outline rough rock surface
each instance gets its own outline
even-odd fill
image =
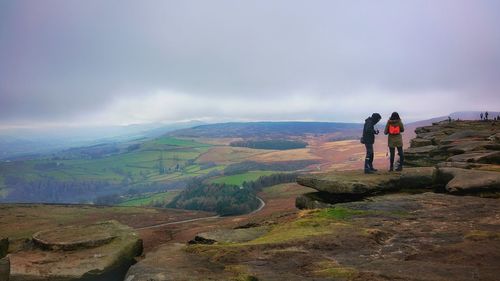
[[[379,194],[398,191],[402,189],[424,189],[433,187],[433,181],[434,167],[416,167],[404,169],[403,172],[381,172],[366,175],[361,171],[341,171],[324,174],[313,174],[300,176],[297,181],[300,184],[318,190],[319,192],[304,194],[296,198],[296,206],[300,209],[326,208],[332,206],[336,203],[356,201],[368,196],[373,196]]]
[[[8,250],[9,246],[9,242],[8,238],[0,238],[0,281],[7,281],[9,280],[10,272],[10,261],[8,257],[6,257]]]
[[[406,161],[407,164],[417,166],[431,166],[444,161],[470,161],[482,163],[500,164],[500,157],[494,153],[500,151],[500,143],[498,139],[500,132],[500,122],[490,121],[456,121],[450,122],[445,121],[436,123],[431,126],[417,128],[415,131],[417,135],[411,142],[410,148],[405,151]],[[486,158],[479,157],[457,156],[465,153],[478,153]]]
[[[0,281],[9,281],[10,275],[10,261],[8,257],[3,257],[5,258],[0,258]]]
[[[259,227],[246,228],[232,229],[221,229],[215,230],[208,232],[200,233],[192,240],[189,242],[192,244],[200,243],[201,244],[212,244],[218,242],[226,243],[245,242],[255,239],[263,235],[269,231],[269,226],[261,226]]]
[[[468,162],[477,163],[492,164],[496,164],[500,163],[500,151],[478,151],[476,152],[470,152],[449,157],[446,161],[453,162]]]
[[[296,207],[300,209],[311,209],[326,208],[333,207],[336,202],[335,199],[335,195],[331,195],[327,193],[323,192],[312,192],[301,195],[297,196],[295,203]]]
[[[338,204],[334,208],[319,210],[302,211],[292,220],[273,225],[269,232],[251,241],[205,245],[192,245],[172,244],[163,246],[132,267],[127,276],[126,281],[167,280],[344,280],[429,280],[433,281],[450,280],[464,281],[475,280],[498,280],[500,252],[500,206],[497,199],[448,195],[429,192],[415,195],[405,194],[393,194],[374,197],[364,201]]]
[[[397,182],[399,178],[399,174],[393,173],[379,173],[366,175],[361,171],[342,171],[338,172],[335,172],[323,174],[313,174],[301,176],[296,180],[299,184],[324,192],[331,194],[362,196],[379,193],[395,189],[397,188]]]
[[[36,233],[33,238],[31,249],[10,254],[12,280],[56,280],[60,281],[69,280],[122,280],[127,269],[134,260],[142,251],[142,242],[133,230],[115,221],[108,221],[87,225],[62,227]]]
[[[436,169],[435,178],[436,182],[445,185],[445,191],[452,193],[471,193],[475,192],[488,191],[492,192],[496,191],[500,191],[500,173],[498,172],[455,168],[444,167]]]
[[[415,168],[408,168],[404,169],[400,175],[398,183],[398,187],[401,189],[428,189],[432,188],[434,183],[434,178],[433,180],[435,168],[433,167],[417,167]]]

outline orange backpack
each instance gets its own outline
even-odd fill
[[[392,135],[396,135],[400,134],[400,129],[399,125],[389,125],[389,134]]]

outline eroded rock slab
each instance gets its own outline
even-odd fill
[[[447,161],[452,162],[467,162],[478,163],[493,164],[500,163],[500,151],[478,151],[476,152],[472,152],[456,155],[448,158]]]
[[[348,195],[366,195],[379,193],[389,191],[397,188],[397,182],[399,179],[399,174],[395,173],[385,173],[365,174],[361,171],[342,171],[323,174],[315,174],[300,176],[297,180],[298,184],[331,194]]]
[[[195,238],[188,243],[193,244],[198,244],[196,243],[205,244],[211,244],[219,242],[224,243],[235,243],[246,242],[257,238],[263,235],[269,231],[270,227],[268,226],[261,226],[257,227],[246,228],[232,229],[220,229],[202,233],[197,234]]]
[[[380,172],[373,174],[365,174],[361,171],[345,171],[333,172],[325,174],[312,174],[299,177],[297,181],[300,184],[318,190],[319,192],[304,194],[296,198],[296,205],[299,209],[322,208],[329,207],[336,203],[355,201],[360,200],[365,197],[384,193],[397,191],[403,189],[433,189],[433,179],[434,167],[405,168],[402,172]]]
[[[330,194],[322,192],[310,192],[312,193],[308,193],[300,195],[296,197],[295,206],[299,209],[313,209],[326,208],[333,207],[334,204],[339,202],[332,202],[327,199],[332,196]]]
[[[408,168],[404,169],[400,175],[399,180],[397,184],[400,189],[432,189],[434,184],[434,179],[433,179],[435,168],[433,167],[417,167],[415,168]]]
[[[446,167],[441,167],[436,170],[435,178],[437,183],[444,184],[446,192],[455,193],[470,193],[486,191],[494,192],[500,190],[500,173],[491,171],[487,171]]]
[[[107,221],[94,224],[63,227],[36,233],[33,238],[34,247],[30,250],[17,252],[10,255],[12,280],[56,280],[60,281],[71,280],[122,280],[125,273],[134,260],[142,251],[142,242],[132,229],[115,221]]]
[[[457,161],[462,162],[471,161],[483,163],[500,164],[500,157],[495,154],[486,154],[500,151],[500,147],[498,139],[500,132],[500,123],[489,121],[457,121],[449,122],[445,121],[436,123],[431,126],[422,127],[415,130],[417,137],[411,141],[411,147],[405,151],[407,164],[415,166],[431,166],[443,161]]]
[[[176,243],[174,244],[166,244],[162,246],[157,250],[147,255],[145,259],[141,260],[130,268],[124,280],[127,281],[182,281],[205,280],[253,280],[251,279],[246,279],[236,270],[230,267],[227,267],[218,262],[212,262],[204,256],[185,252],[185,244]]]

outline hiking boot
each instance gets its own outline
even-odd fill
[[[402,166],[398,166],[396,169],[396,171],[402,171],[403,169],[403,167]]]
[[[369,169],[373,172],[379,171],[378,170],[372,167]]]
[[[389,169],[389,172],[393,172],[394,171],[394,167],[392,165]]]
[[[371,171],[370,159],[365,159],[364,169],[364,173],[367,174],[373,173],[372,169]]]

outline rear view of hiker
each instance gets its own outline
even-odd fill
[[[364,125],[363,134],[361,141],[365,146],[366,150],[366,155],[364,167],[364,172],[368,174],[377,171],[373,166],[374,154],[373,145],[375,141],[375,135],[379,133],[379,131],[375,129],[375,125],[380,121],[381,117],[380,113],[373,113],[371,117],[367,118]]]
[[[390,152],[390,167],[389,172],[394,170],[395,150],[397,147],[399,158],[399,164],[396,171],[402,171],[403,167],[404,160],[403,145],[403,141],[401,133],[404,132],[404,126],[397,112],[393,112],[391,116],[386,125],[384,132],[388,137],[388,144]]]

